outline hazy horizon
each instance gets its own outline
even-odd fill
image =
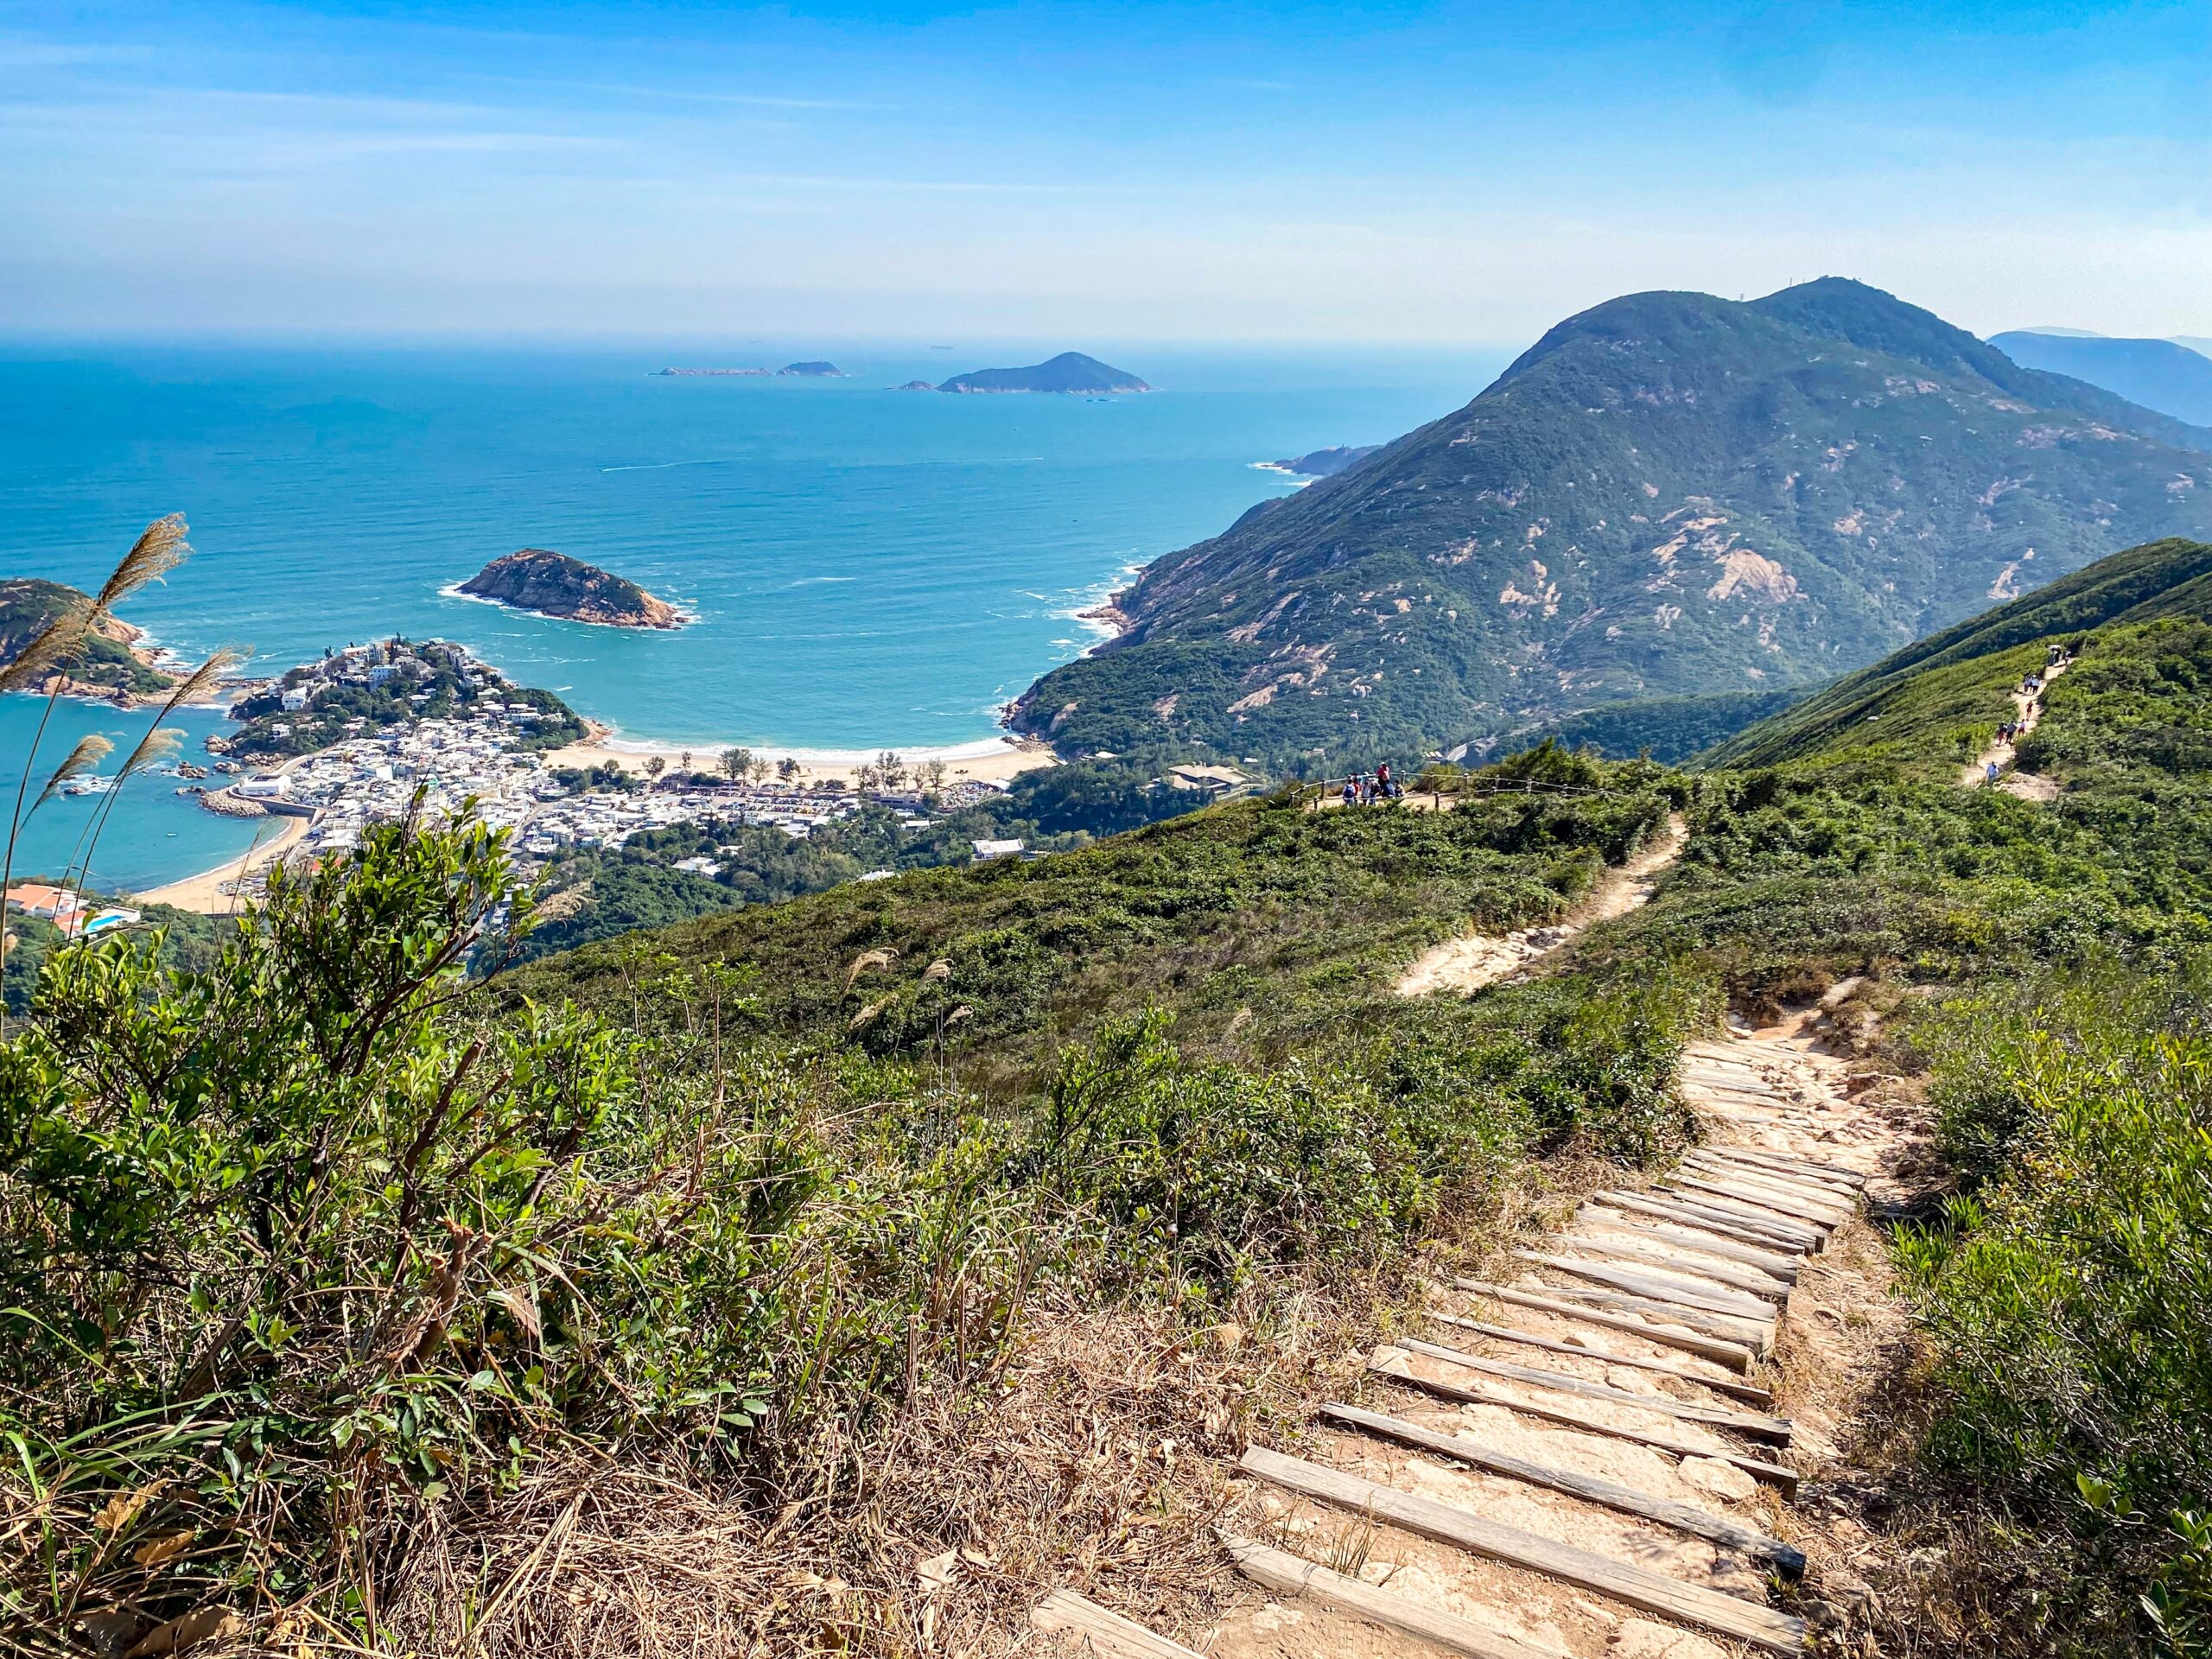
[[[1559,318],[1625,291],[1675,287],[1749,296],[1826,273],[1872,282],[1980,334],[2053,324],[2133,337],[2211,334],[2212,10],[2196,4],[1507,5],[868,7],[329,5],[31,6],[0,4],[0,335],[7,338],[728,342],[732,337],[963,343],[1525,346]]]

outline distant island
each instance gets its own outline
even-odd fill
[[[793,362],[774,371],[764,366],[715,368],[687,367],[666,367],[656,372],[656,378],[772,378],[781,377],[844,378],[843,372],[832,363],[818,360]]]
[[[921,379],[909,381],[890,390],[904,391],[925,391],[935,392],[938,389],[935,384]]]
[[[947,393],[999,393],[1038,392],[1078,394],[1147,392],[1154,389],[1140,378],[1084,354],[1071,352],[1062,353],[1041,364],[1019,368],[979,370],[948,379],[936,389]]]
[[[1380,445],[1355,447],[1340,446],[1317,450],[1300,456],[1258,464],[1261,468],[1297,476],[1317,478],[1331,476],[1347,469],[1381,448]]]
[[[143,632],[111,616],[103,616],[97,628],[86,638],[60,679],[66,693],[112,696],[121,703],[169,688],[177,677],[158,668],[155,653],[141,646]],[[0,664],[14,661],[25,647],[70,605],[89,605],[89,596],[66,584],[35,578],[16,578],[0,582]],[[22,689],[43,691],[54,689],[57,676],[50,671]]]
[[[493,561],[458,589],[462,594],[492,600],[545,615],[603,626],[669,629],[683,626],[679,611],[625,578],[550,550],[526,548]]]

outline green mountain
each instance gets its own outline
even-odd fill
[[[1766,690],[1827,681],[1985,606],[2147,538],[2212,533],[2212,435],[2082,383],[2029,368],[1930,314],[1859,283],[1827,278],[1743,304],[1687,292],[1630,295],[1560,323],[1466,407],[1401,438],[1355,468],[1249,511],[1222,536],[1156,561],[1117,601],[1131,627],[1108,647],[1044,677],[1020,701],[1014,723],[1072,751],[1171,741],[1254,755],[1305,772],[1468,743],[1479,753],[1506,736],[1624,699]]]
[[[2163,339],[2114,339],[2020,331],[1993,335],[1989,342],[2024,365],[2075,377],[2130,399],[2146,407],[2196,423],[2212,423],[2212,359],[2182,344]]]
[[[1040,364],[1017,368],[977,370],[950,378],[937,388],[941,391],[953,393],[1001,393],[1033,392],[1089,394],[1147,391],[1153,389],[1140,378],[1080,353],[1063,353]]]

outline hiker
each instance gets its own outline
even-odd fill
[[[1342,800],[1344,806],[1349,808],[1357,804],[1357,786],[1354,777],[1348,776],[1342,787]]]
[[[1379,795],[1387,797],[1391,794],[1390,769],[1388,760],[1378,764],[1375,776],[1376,790]]]
[[[1986,764],[1985,782],[1994,785],[1999,774],[1999,766],[1996,761],[1993,760]]]

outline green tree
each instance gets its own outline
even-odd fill
[[[750,772],[753,762],[753,755],[750,750],[743,747],[730,747],[722,751],[719,758],[719,768],[732,782],[742,782]]]

